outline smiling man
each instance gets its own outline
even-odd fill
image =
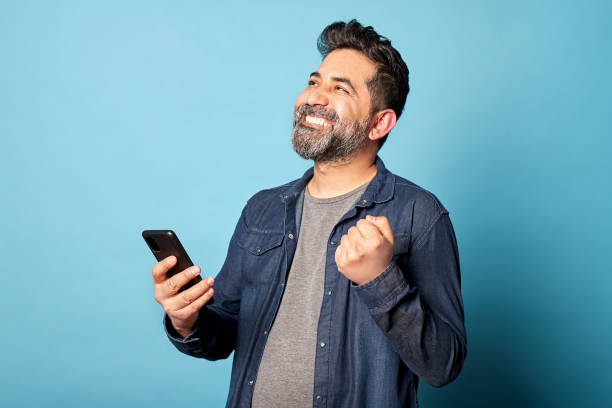
[[[196,265],[168,279],[165,273],[177,262],[173,256],[153,266],[155,298],[165,309],[164,324],[171,342],[184,354],[214,360],[234,355],[227,407],[417,407],[417,386],[420,378],[438,388],[457,377],[467,353],[457,245],[448,211],[433,194],[386,169],[377,153],[402,112],[408,91],[408,68],[388,39],[354,21],[333,23],[320,34],[318,45],[324,61],[309,77],[307,88],[296,99],[291,143],[298,155],[315,163],[302,177],[279,187],[258,192],[246,203],[231,239],[225,263],[215,280],[211,276],[180,294],[177,290],[201,271]]]

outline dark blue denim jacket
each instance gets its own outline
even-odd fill
[[[338,222],[329,236],[324,283],[325,290],[318,323],[313,402],[313,407],[417,407],[417,388],[419,377],[437,388],[451,381],[459,374],[467,353],[457,245],[448,212],[433,194],[387,170],[378,156],[376,162],[377,172],[360,199]],[[164,324],[170,340],[178,350],[191,356],[214,360],[227,357],[235,351],[227,407],[249,407],[267,337],[277,312],[298,239],[304,188],[314,172],[311,167],[301,178],[279,187],[258,192],[246,203],[230,242],[227,257],[216,279],[214,303],[201,309],[195,331],[183,340],[175,331],[165,315]],[[335,250],[343,234],[368,214],[388,217],[394,233],[394,254],[391,264],[373,280],[357,286],[338,272],[334,258]]]

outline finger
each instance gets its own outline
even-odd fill
[[[361,219],[357,222],[356,226],[359,230],[362,235],[367,239],[378,238],[383,238],[383,236],[376,224],[366,219]]]
[[[349,238],[352,243],[355,242],[355,243],[366,239],[365,237],[356,226],[353,226],[349,228],[348,233]]]
[[[335,259],[336,265],[339,271],[342,271],[346,263],[345,254],[346,256],[346,249],[341,246],[338,246],[335,253]]]
[[[335,252],[334,257],[336,264],[340,263],[339,262],[340,256],[341,256],[342,248],[341,246],[338,246]]]
[[[173,311],[177,311],[182,309],[188,306],[205,293],[210,289],[214,281],[211,276],[199,282],[195,285],[188,289],[176,295],[169,299],[166,306],[168,310]]]
[[[168,298],[173,296],[188,282],[200,273],[200,268],[197,266],[191,266],[167,279],[161,284],[156,289],[156,293],[158,290],[162,298]]]
[[[196,313],[212,298],[214,294],[214,288],[209,288],[209,289],[187,306],[182,309],[178,310],[175,314],[180,318],[185,318]]]
[[[349,236],[345,234],[341,237],[340,246],[341,247],[343,248],[344,252],[346,252],[351,249],[351,242]]]
[[[343,256],[342,261],[349,262],[357,260],[361,255],[362,252],[357,240],[351,238],[345,234],[341,239],[341,246],[343,247],[341,255]]]
[[[177,260],[176,257],[171,255],[160,261],[153,266],[152,272],[154,283],[160,283],[166,280],[167,278],[166,274],[168,270],[170,270],[175,264]]]
[[[382,234],[388,241],[393,243],[393,232],[390,224],[387,218],[383,216],[378,216],[376,217],[369,215],[366,218],[371,222],[372,222],[378,227]]]

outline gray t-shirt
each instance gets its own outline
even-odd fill
[[[315,356],[317,343],[317,329],[324,288],[324,277],[327,242],[333,228],[340,218],[352,207],[368,186],[368,182],[353,190],[337,197],[327,198],[314,198],[305,190],[303,210],[296,251],[288,276],[283,296],[265,346],[256,381],[251,406],[255,408],[288,407],[312,407],[313,401]]]

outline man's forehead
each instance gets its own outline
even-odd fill
[[[376,73],[376,64],[365,55],[357,50],[349,49],[339,49],[331,52],[326,57],[315,72],[322,76],[329,77],[337,77],[350,79],[354,86],[364,86],[367,80],[371,78]]]

